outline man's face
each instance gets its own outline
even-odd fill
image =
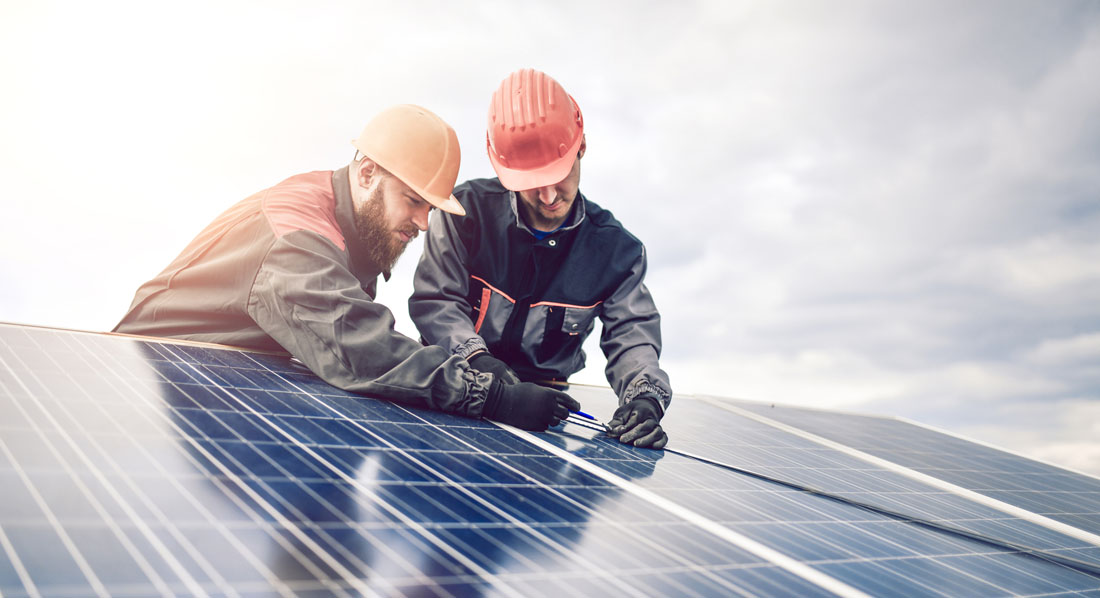
[[[359,237],[363,241],[372,262],[384,270],[391,270],[409,242],[417,236],[418,232],[427,230],[429,216],[432,206],[396,177],[389,174],[382,174],[375,167],[360,165],[357,178],[353,183],[353,196],[355,200],[355,216]]]
[[[578,193],[579,186],[581,158],[586,150],[583,142],[571,170],[565,178],[554,185],[515,192],[519,198],[519,208],[522,212],[527,224],[540,231],[553,231],[564,223],[570,212]]]

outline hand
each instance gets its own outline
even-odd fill
[[[617,439],[622,443],[644,448],[662,449],[668,442],[667,436],[659,424],[660,413],[656,397],[644,394],[617,408],[608,424],[608,435]]]
[[[499,380],[494,380],[490,386],[483,410],[483,416],[488,419],[512,425],[526,430],[541,431],[557,425],[568,417],[569,411],[580,411],[580,404],[566,393],[530,383],[505,384]]]
[[[479,351],[467,359],[473,369],[483,372],[492,373],[495,378],[506,384],[514,384],[520,382],[519,378],[512,369],[507,366],[504,362],[496,358],[486,351]]]

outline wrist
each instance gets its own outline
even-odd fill
[[[647,405],[654,417],[659,421],[663,415],[663,411],[660,399],[657,395],[647,392],[643,392],[633,398],[632,402],[636,401]]]
[[[495,419],[496,415],[500,408],[501,398],[503,391],[503,382],[495,377],[494,378],[488,389],[482,410],[482,417],[489,419]]]

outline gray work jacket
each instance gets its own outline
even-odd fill
[[[164,271],[138,289],[130,309],[114,330],[118,332],[210,342],[249,348],[290,352],[329,384],[353,392],[472,417],[480,417],[492,375],[471,370],[464,358],[437,347],[427,347],[395,331],[392,312],[374,300],[380,267],[370,262],[356,231],[347,167],[336,171],[319,171],[294,176],[233,206],[202,231]]]
[[[605,210],[578,194],[566,225],[539,241],[518,215],[517,196],[494,179],[478,179],[461,184],[453,192],[468,213],[462,219],[441,212],[434,213],[414,280],[414,292],[409,301],[410,314],[424,340],[463,357],[483,348],[505,362],[524,380],[565,380],[586,365],[582,344],[593,329],[597,316],[603,323],[600,345],[607,358],[606,377],[623,404],[644,391],[659,397],[663,408],[670,402],[672,393],[667,374],[657,365],[661,348],[660,316],[644,281],[646,262],[645,247]]]

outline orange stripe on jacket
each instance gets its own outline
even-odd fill
[[[559,303],[555,302],[543,301],[544,302],[533,303],[530,307],[546,306],[570,308],[587,309],[591,309],[596,307],[603,302],[599,301],[594,304],[587,306]]]
[[[480,282],[493,291],[497,293],[506,299],[510,302],[514,304],[515,300],[503,292],[489,284],[488,282],[481,278],[475,275],[471,275],[471,279],[472,278]]]
[[[479,334],[481,328],[487,313],[490,300],[493,292],[488,288],[483,288],[482,290],[481,301],[479,305],[479,316],[475,324],[475,333]]]

